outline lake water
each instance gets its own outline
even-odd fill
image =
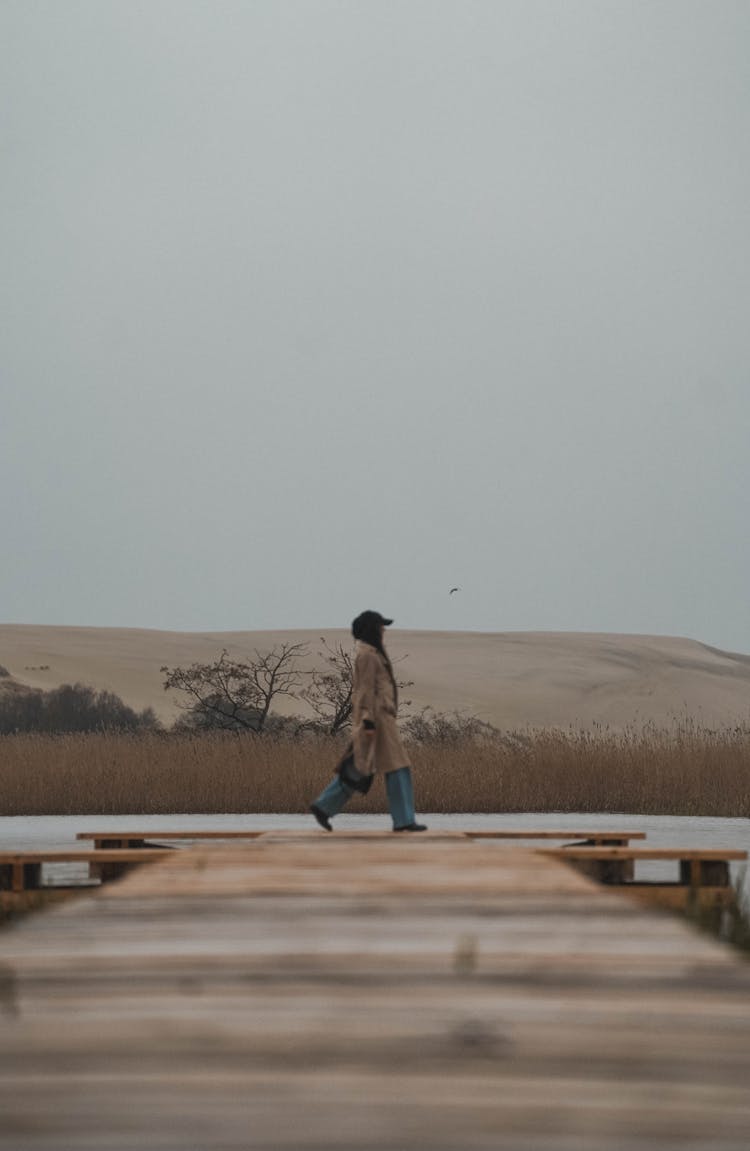
[[[659,847],[689,847],[734,848],[750,852],[750,819],[703,818],[622,814],[468,814],[427,814],[419,816],[434,829],[458,830],[546,829],[615,829],[646,832],[648,845]],[[301,814],[251,814],[195,815],[173,814],[169,815],[95,816],[34,816],[0,817],[0,850],[52,849],[75,846],[78,832],[110,829],[159,830],[193,829],[198,830],[228,829],[245,830],[302,829],[316,826],[310,816]],[[337,817],[335,826],[343,830],[388,829],[391,823],[386,815],[345,814]],[[676,878],[677,863],[640,865],[638,874],[643,878]],[[58,868],[48,881],[71,882],[84,872],[76,864]],[[732,864],[733,878],[744,872],[744,891],[750,899],[750,868]]]

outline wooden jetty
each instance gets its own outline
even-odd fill
[[[747,1151],[750,1127],[750,964],[671,913],[652,910],[526,844],[439,831],[413,835],[271,831],[249,841],[206,843],[164,855],[99,890],[30,917],[0,933],[0,1142],[1,1151],[299,1151],[303,1149],[480,1151]]]

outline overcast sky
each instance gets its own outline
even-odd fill
[[[499,631],[549,629],[679,634],[748,653],[750,642],[750,3],[730,0],[338,0],[0,0],[0,498],[2,542],[1,622],[152,627],[194,630],[343,626],[365,606],[391,614],[402,627]]]

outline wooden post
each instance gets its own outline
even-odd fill
[[[0,890],[11,891],[18,893],[26,890],[39,888],[41,884],[41,862],[25,863],[20,859],[0,865]]]
[[[89,877],[93,879],[98,879],[103,883],[118,879],[124,875],[132,865],[127,862],[96,862],[92,860],[89,864]]]
[[[577,869],[588,876],[603,884],[619,885],[625,883],[633,878],[634,865],[632,861],[618,859],[592,860],[570,859]]]
[[[730,887],[729,863],[725,860],[707,860],[693,859],[680,861],[680,883],[695,888],[702,887]]]

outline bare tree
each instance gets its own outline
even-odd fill
[[[315,726],[323,727],[328,734],[335,735],[347,728],[351,721],[353,676],[353,653],[340,643],[333,647],[328,644],[325,638],[320,637],[325,651],[318,653],[325,660],[326,666],[325,671],[313,670],[310,674],[310,684],[300,692],[300,698],[306,702],[316,716]]]
[[[298,661],[307,654],[307,644],[283,644],[264,653],[255,650],[252,658],[241,660],[231,659],[225,648],[217,661],[207,664],[195,663],[186,668],[162,666],[165,690],[177,690],[187,696],[188,702],[180,705],[191,727],[263,733],[272,703],[280,696],[297,697],[302,681]]]
[[[336,735],[350,726],[352,714],[353,668],[355,655],[352,649],[346,649],[341,642],[332,648],[324,637],[320,637],[325,651],[317,653],[324,659],[326,666],[325,671],[313,670],[310,674],[310,684],[300,692],[299,698],[305,701],[316,716],[312,726],[324,728],[327,734]],[[397,681],[399,691],[414,685],[412,681]],[[408,707],[411,701],[404,701],[403,707]]]

